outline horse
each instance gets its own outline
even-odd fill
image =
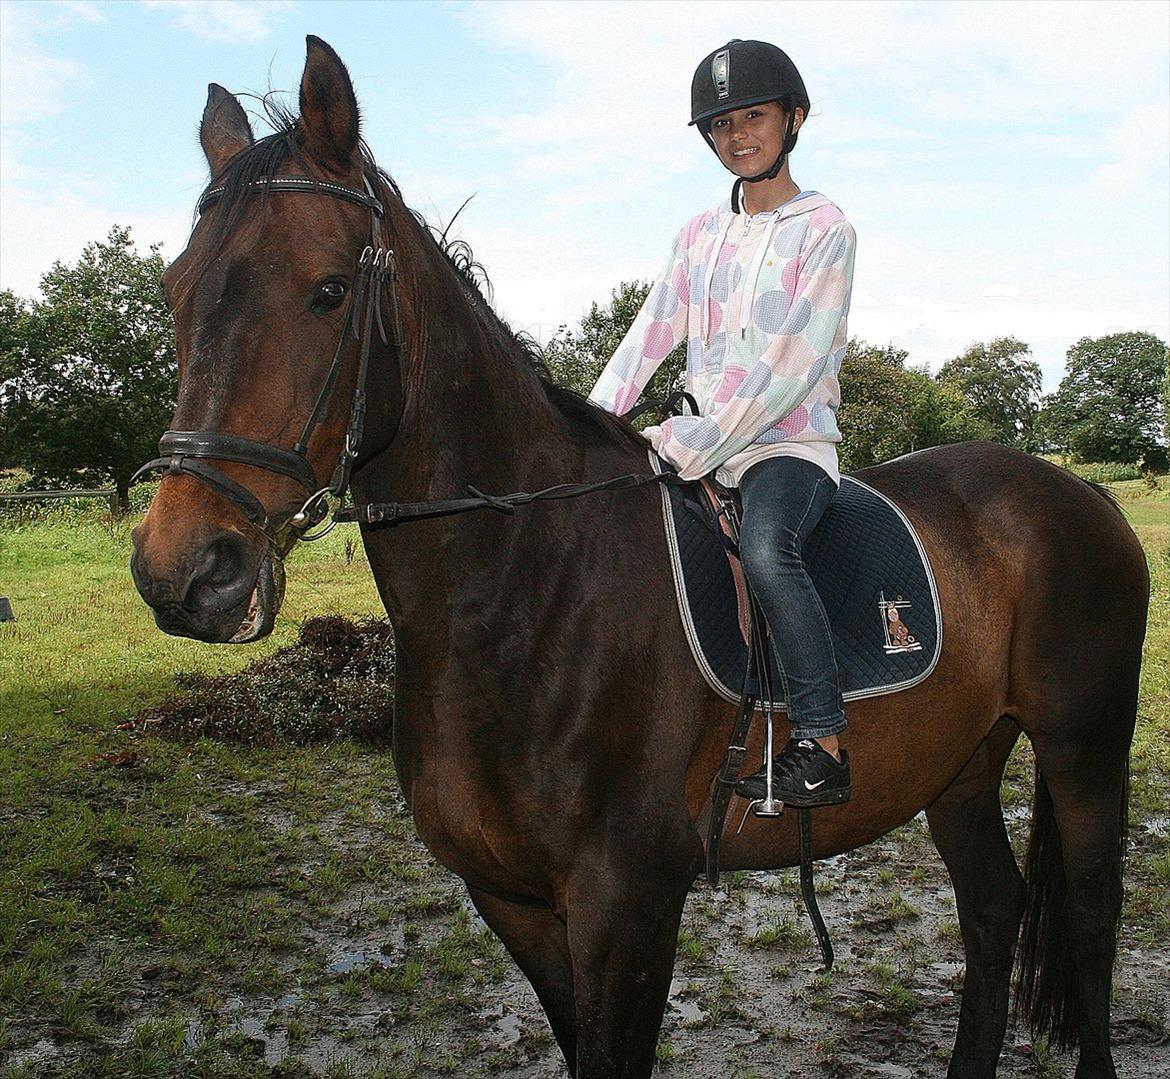
[[[320,509],[330,467],[339,461],[357,504],[427,501],[467,490],[506,492],[650,471],[645,442],[631,426],[548,379],[531,344],[511,333],[482,295],[468,258],[416,218],[361,139],[352,79],[326,42],[309,36],[298,107],[258,141],[237,98],[212,83],[199,132],[212,180],[186,248],[163,276],[178,339],[179,385],[166,473],[133,540],[132,577],[163,631],[211,642],[257,639],[270,629],[282,595],[281,559]],[[705,859],[700,822],[729,739],[735,710],[704,683],[684,638],[669,570],[658,489],[645,487],[529,505],[515,512],[362,524],[362,540],[395,636],[398,668],[391,753],[420,837],[436,858],[465,881],[472,903],[535,988],[571,1075],[585,1079],[649,1076],[669,988],[683,906]],[[991,444],[970,443],[921,451],[859,473],[911,519],[929,552],[946,629],[936,670],[916,687],[850,705],[848,743],[854,763],[852,801],[817,811],[816,858],[847,851],[879,838],[923,811],[954,886],[967,967],[949,1077],[993,1077],[1009,1017],[1013,967],[1018,959],[1017,1008],[1055,1044],[1079,1047],[1077,1079],[1114,1077],[1109,1028],[1111,973],[1120,913],[1128,770],[1150,578],[1139,542],[1105,492],[1040,459]],[[1022,732],[1035,749],[1036,783],[1026,875],[1016,866],[998,796],[1006,760]],[[724,837],[723,867],[764,870],[798,864],[797,828],[789,813]],[[753,731],[749,759],[760,759],[761,733]]]

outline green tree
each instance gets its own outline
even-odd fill
[[[19,378],[27,366],[28,321],[30,313],[30,304],[9,290],[2,290],[0,294],[0,468],[21,463],[16,457],[15,419],[18,411],[17,404],[20,394]]]
[[[838,425],[844,438],[839,447],[840,466],[844,472],[864,468],[907,452],[913,440],[907,401],[910,384],[904,365],[909,353],[893,346],[883,348],[853,339],[848,342],[839,377],[841,388],[841,404],[838,411]]]
[[[953,385],[941,383],[924,367],[906,370],[911,379],[908,391],[908,406],[912,441],[910,451],[937,445],[973,440],[992,440],[992,430],[987,421],[978,414],[965,394]]]
[[[925,369],[906,368],[907,351],[893,346],[877,347],[855,339],[849,341],[840,374],[841,394],[838,422],[843,438],[838,450],[843,471],[858,470],[909,452],[939,444],[987,437],[988,427],[974,412],[967,398],[955,388],[938,383]]]
[[[1164,374],[1162,386],[1163,440],[1165,444],[1170,444],[1170,349],[1167,349],[1164,361]]]
[[[1043,429],[1054,445],[1082,462],[1111,461],[1146,464],[1157,469],[1166,467],[1166,388],[1169,380],[1167,344],[1151,333],[1127,332],[1080,340],[1067,351],[1067,373],[1056,391],[1046,399],[1043,420]]]
[[[14,298],[0,303],[0,347],[8,366],[19,356],[19,369],[9,374],[4,391],[5,420],[11,424],[11,452],[42,483],[110,483],[116,487],[122,507],[128,506],[128,480],[139,465],[154,454],[156,443],[173,410],[176,367],[173,330],[161,284],[163,261],[156,245],[146,257],[137,253],[128,228],[113,227],[105,241],[88,244],[75,267],[57,263],[41,279],[42,300],[26,306]]]
[[[1039,405],[1041,374],[1038,364],[1029,358],[1030,347],[1012,337],[999,337],[986,344],[977,342],[960,355],[944,364],[937,375],[938,382],[960,390],[970,402],[975,415],[986,423],[989,439],[1008,445],[1030,450],[1033,445],[1033,426]]]
[[[588,393],[629,329],[649,294],[653,283],[641,281],[621,282],[613,291],[609,302],[603,306],[595,301],[576,329],[562,326],[544,347],[544,359],[555,380],[584,394]],[[680,345],[666,358],[645,389],[643,396],[649,399],[662,399],[681,385],[685,362],[685,345]],[[645,422],[656,422],[651,416]]]

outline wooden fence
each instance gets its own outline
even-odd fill
[[[116,488],[104,488],[102,489],[85,489],[34,491],[23,491],[7,493],[0,493],[0,504],[7,502],[25,502],[71,498],[107,498],[111,513],[116,516],[121,512]]]

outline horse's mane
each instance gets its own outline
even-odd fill
[[[493,310],[490,279],[464,239],[449,239],[446,232],[428,223],[417,211],[411,211],[425,237],[430,240],[457,277],[468,306],[478,322],[489,345],[510,357],[537,381],[547,400],[565,417],[581,422],[608,443],[645,448],[642,437],[625,421],[590,403],[584,395],[553,380],[539,345],[529,334],[515,331]],[[271,92],[259,98],[272,133],[259,139],[232,158],[214,181],[224,189],[206,251],[217,252],[243,217],[249,198],[267,198],[266,190],[256,194],[255,182],[272,179],[283,164],[296,163],[308,174],[311,169],[300,148],[296,115]],[[393,177],[378,166],[368,145],[361,138],[359,148],[364,176],[377,193],[389,192],[402,202],[401,191]],[[188,277],[193,276],[200,267],[192,267]]]

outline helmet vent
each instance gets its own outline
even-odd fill
[[[717,53],[712,60],[711,73],[712,80],[718,100],[726,99],[730,94],[729,50],[726,49]]]

